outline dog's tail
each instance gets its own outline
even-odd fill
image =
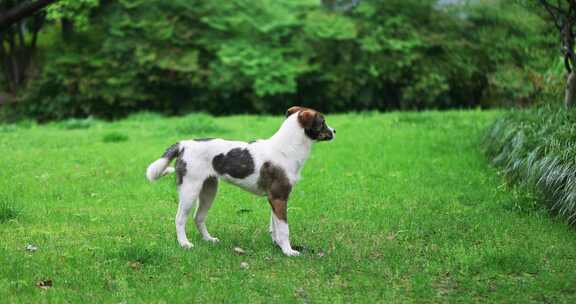
[[[146,176],[149,181],[154,181],[167,174],[174,172],[174,167],[168,167],[169,163],[175,158],[179,156],[181,152],[180,143],[175,143],[168,148],[160,158],[149,165],[146,172]]]

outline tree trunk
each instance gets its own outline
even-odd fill
[[[71,42],[74,31],[74,24],[71,19],[66,18],[62,18],[61,20],[61,24],[62,32],[61,30],[62,37],[64,42]]]
[[[573,71],[569,73],[567,80],[565,92],[565,98],[564,102],[566,109],[571,108],[574,106],[576,99],[576,71]]]

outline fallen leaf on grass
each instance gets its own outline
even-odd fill
[[[26,246],[26,250],[30,252],[34,252],[38,250],[38,249],[35,245],[31,244],[29,244]]]
[[[248,269],[249,268],[249,264],[246,262],[241,262],[240,264],[240,268],[244,269]]]
[[[243,248],[238,247],[234,247],[233,250],[236,254],[240,255],[244,255],[245,254],[245,250],[241,249]]]
[[[127,264],[128,266],[134,270],[139,270],[141,268],[142,264],[140,262],[136,261],[132,262],[133,261],[129,261]]]
[[[395,240],[396,236],[396,234],[394,233],[390,233],[386,238],[391,241],[394,240]]]
[[[53,281],[51,280],[41,280],[36,283],[36,287],[40,288],[44,290],[46,290],[53,287]]]
[[[298,298],[302,299],[304,303],[308,303],[308,297],[304,289],[300,287],[295,290],[294,295]]]

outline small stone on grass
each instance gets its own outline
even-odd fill
[[[141,268],[142,264],[140,262],[136,261],[129,261],[127,264],[128,266],[134,270],[139,270]]]
[[[246,251],[239,247],[234,247],[233,249],[236,254],[241,255],[245,255]]]

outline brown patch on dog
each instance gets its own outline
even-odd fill
[[[259,179],[257,183],[259,188],[260,189],[270,195],[274,199],[280,199],[287,200],[289,196],[292,186],[289,181],[283,169],[267,161],[261,166]]]
[[[287,222],[287,201],[285,200],[277,199],[273,199],[269,198],[269,202],[271,206],[273,211],[277,218],[285,222]]]
[[[316,120],[318,120],[319,114],[317,111],[308,109],[306,110],[300,111],[298,114],[298,120],[301,126],[306,129],[312,128],[314,125]]]
[[[310,108],[307,108],[299,106],[292,106],[294,107],[290,107],[286,112],[286,115],[284,116],[288,117],[293,114],[297,112],[299,112]]]
[[[308,128],[312,127],[315,118],[319,113],[316,111],[312,109],[304,107],[296,106],[292,106],[294,107],[289,108],[286,113],[286,118],[295,113],[298,113],[298,120],[300,124],[303,128]]]
[[[287,203],[292,187],[289,180],[286,175],[285,171],[280,167],[274,165],[270,162],[265,162],[260,169],[260,176],[258,182],[258,187],[263,191],[267,193],[269,202],[275,215],[282,220],[287,221]]]

